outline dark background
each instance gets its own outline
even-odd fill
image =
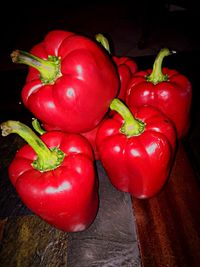
[[[89,0],[81,1],[82,0],[70,1],[65,1],[28,1],[24,3],[20,1],[4,3],[4,7],[1,8],[0,25],[1,38],[0,47],[0,65],[10,63],[9,55],[14,48],[28,50],[35,44],[40,41],[49,30],[58,29],[58,28],[88,35],[93,37],[97,32],[102,32],[108,35],[111,41],[117,54],[124,54],[132,56],[155,54],[161,45],[173,46],[177,49],[184,50],[196,50],[199,43],[199,11],[196,1],[180,0],[167,1],[169,0],[138,1],[124,0],[117,1],[111,0],[93,1]],[[138,46],[143,34],[147,40],[145,45]]]

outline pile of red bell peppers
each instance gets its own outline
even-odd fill
[[[173,53],[166,48],[161,49],[156,58],[152,69],[146,70],[139,70],[135,61],[131,58],[111,55],[107,39],[99,33],[94,40],[84,36],[61,30],[55,30],[47,33],[43,40],[34,46],[29,53],[18,50],[13,51],[11,55],[13,62],[27,64],[29,68],[24,87],[21,92],[21,97],[24,105],[41,123],[45,130],[41,131],[37,124],[33,124],[35,132],[21,122],[11,120],[1,123],[2,135],[6,136],[12,133],[19,134],[27,143],[16,154],[9,167],[9,177],[18,194],[26,206],[48,223],[61,230],[69,232],[83,231],[89,227],[95,219],[99,208],[98,178],[95,171],[95,159],[101,161],[110,180],[114,187],[121,191],[130,193],[132,197],[144,199],[152,197],[161,191],[168,179],[174,160],[178,141],[186,135],[189,128],[192,88],[190,81],[176,70],[162,67],[164,57]]]

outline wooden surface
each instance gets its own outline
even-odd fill
[[[149,267],[154,266],[159,267],[166,266],[173,267],[177,266],[184,267],[200,267],[200,189],[198,181],[187,155],[182,145],[180,144],[170,178],[163,191],[155,197],[149,200],[132,200],[134,213],[136,220],[138,240],[143,267]]]

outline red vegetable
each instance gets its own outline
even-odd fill
[[[122,100],[125,100],[126,91],[128,86],[128,84],[132,76],[138,69],[136,62],[131,58],[126,56],[112,56],[112,58],[115,63],[117,67],[118,72],[120,79],[120,89],[118,94],[117,97]],[[101,43],[104,48],[110,53],[110,48],[108,40],[101,34],[97,34],[96,36],[96,40]]]
[[[154,63],[153,70],[149,69],[150,70],[141,71],[137,72],[131,79],[129,84],[125,101],[128,107],[138,107],[146,104],[154,106],[158,108],[170,118],[174,123],[176,127],[177,132],[179,139],[186,135],[190,125],[190,112],[192,96],[192,87],[190,82],[187,77],[179,73],[178,71],[167,68],[162,69],[161,65],[162,65],[163,58],[171,53],[166,47],[160,51]]]
[[[148,106],[143,106],[132,114],[128,108],[118,99],[114,99],[111,103],[111,109],[117,111],[121,116],[116,113],[112,119],[108,119],[102,124],[97,133],[97,147],[99,151],[100,159],[112,183],[118,190],[130,193],[133,197],[140,198],[150,198],[159,192],[164,185],[169,175],[175,153],[176,143],[176,133],[173,125],[165,115],[155,108]]]
[[[104,121],[105,119],[106,121],[107,115],[95,128],[88,132],[82,133],[80,134],[82,135],[88,140],[91,145],[93,149],[95,160],[99,160],[99,154],[96,143],[96,136],[99,128]]]
[[[123,56],[119,57],[115,56],[113,56],[113,59],[117,66],[120,79],[120,89],[119,93],[117,97],[118,98],[122,100],[125,100],[126,92],[131,78],[136,72],[138,70],[135,61],[129,57]]]
[[[45,129],[49,130],[56,129],[76,133],[89,131],[97,125],[108,111],[111,100],[117,95],[119,88],[119,78],[114,65],[105,51],[98,46],[95,41],[83,36],[60,30],[55,30],[48,33],[42,42],[32,47],[31,54],[18,50],[14,51],[11,55],[13,62],[26,64],[30,66],[25,85],[22,90],[22,100],[26,107],[42,122]]]
[[[94,154],[95,160],[98,160],[99,159],[99,155],[96,145],[96,136],[99,126],[98,124],[95,128],[88,132],[82,133],[80,134],[82,135],[88,140],[92,147]]]
[[[90,144],[85,138],[77,134],[68,134],[58,131],[44,133],[40,138],[28,127],[20,122],[12,121],[8,121],[1,124],[2,134],[5,136],[11,133],[17,133],[29,143],[22,147],[16,154],[9,167],[9,176],[12,183],[25,205],[42,219],[58,229],[69,232],[83,231],[94,221],[98,208],[98,187],[93,163],[93,155]]]

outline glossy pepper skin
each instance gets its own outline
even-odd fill
[[[153,69],[150,69],[137,72],[131,79],[127,91],[125,102],[129,107],[137,107],[141,106],[145,104],[151,105],[159,109],[169,117],[174,123],[176,127],[178,138],[184,137],[187,133],[190,126],[190,113],[192,97],[192,86],[188,78],[177,71],[172,69],[161,67],[162,62],[164,57],[171,53],[166,47],[160,51],[154,63]]]
[[[94,154],[94,156],[95,160],[99,160],[99,153],[97,147],[96,141],[96,137],[98,130],[102,123],[106,120],[108,116],[106,116],[95,128],[88,132],[82,133],[80,134],[82,135],[88,140],[92,147]]]
[[[134,73],[135,74],[138,70],[138,68],[136,63],[132,58],[124,56],[119,57],[115,56],[112,57],[117,67],[120,79],[120,89],[117,98],[124,101],[126,96],[126,92],[130,81]]]
[[[126,92],[129,82],[133,74],[134,74],[138,71],[138,67],[137,64],[134,59],[126,56],[118,56],[112,55],[112,59],[116,65],[118,73],[120,80],[120,87],[119,92],[117,96],[117,98],[122,99],[120,100],[125,100]],[[109,54],[111,54],[109,42],[105,36],[99,33],[100,34],[96,34],[96,40],[106,49]]]
[[[2,134],[5,136],[11,133],[17,133],[29,143],[24,145],[16,154],[9,167],[8,171],[10,179],[18,194],[26,206],[45,221],[51,225],[65,232],[73,232],[82,231],[89,227],[95,218],[98,210],[98,184],[96,179],[93,161],[93,155],[90,144],[85,138],[77,134],[68,134],[58,131],[46,132],[40,138],[28,127],[20,122],[12,121],[8,121],[1,124]]]
[[[47,33],[42,42],[34,46],[29,53],[17,50],[13,51],[11,55],[13,62],[26,64],[30,66],[25,85],[22,90],[22,100],[26,107],[42,122],[43,126],[46,130],[53,130],[55,129],[73,133],[85,132],[94,128],[101,120],[108,111],[111,100],[117,95],[119,88],[119,78],[115,66],[103,49],[94,41],[84,36],[65,31],[55,30]]]
[[[114,99],[111,103],[111,109],[116,111],[120,114],[115,114],[113,118],[107,120],[102,124],[97,133],[97,147],[99,151],[100,159],[105,169],[112,184],[119,190],[125,192],[129,192],[133,197],[143,199],[152,197],[158,193],[163,187],[169,175],[175,153],[176,145],[176,132],[173,125],[165,115],[155,108],[148,106],[144,106],[132,113],[119,99]]]

